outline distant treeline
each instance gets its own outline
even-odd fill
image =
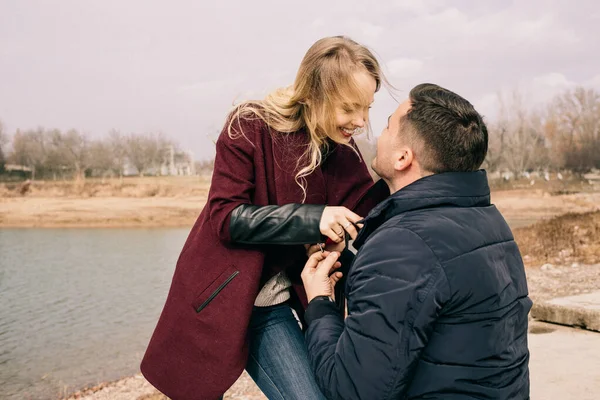
[[[40,127],[35,129],[23,130],[19,129],[9,138],[0,126],[0,173],[24,178],[41,179],[81,179],[87,177],[135,175],[188,175],[195,174],[198,168],[203,168],[205,163],[195,163],[191,153],[180,150],[176,142],[161,133],[128,134],[124,135],[114,129],[105,138],[92,140],[87,134],[74,129],[65,131]]]
[[[562,92],[540,108],[532,109],[526,105],[523,95],[515,91],[509,98],[499,96],[500,106],[497,118],[493,121],[486,121],[489,129],[489,150],[484,166],[488,171],[513,173],[516,177],[527,171],[571,171],[575,173],[585,173],[594,169],[600,169],[600,93],[594,89],[580,87]],[[88,176],[121,176],[125,174],[152,175],[193,174],[212,170],[213,161],[194,162],[191,153],[180,150],[176,142],[161,133],[123,134],[114,130],[102,139],[93,140],[85,133],[75,130],[62,131],[42,128],[23,130],[19,129],[11,135],[4,130],[0,121],[0,174],[10,172],[33,178],[49,179],[56,178],[82,178]],[[360,140],[365,159],[369,161],[374,157],[375,145]]]

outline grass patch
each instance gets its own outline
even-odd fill
[[[600,262],[600,210],[583,213],[569,213],[544,221],[538,222],[531,226],[515,229],[514,235],[527,265],[541,265],[545,263],[561,264],[578,263],[592,264]]]

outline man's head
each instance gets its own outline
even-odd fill
[[[425,176],[437,173],[475,171],[479,169],[485,158],[488,146],[488,133],[482,118],[468,101],[453,92],[433,84],[421,84],[412,89],[407,100],[401,104],[391,116],[377,143],[377,155],[372,164],[373,170],[383,178],[394,192]]]

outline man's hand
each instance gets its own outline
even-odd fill
[[[345,248],[345,241],[338,243],[328,243],[324,244],[304,245],[307,250],[307,256],[309,257],[317,251],[321,252],[325,251],[330,252],[337,252],[341,253]]]
[[[342,278],[343,273],[334,271],[342,265],[337,260],[340,254],[336,252],[321,252],[319,251],[311,255],[304,268],[301,276],[309,302],[314,298],[321,295],[334,297],[334,288],[336,283]]]

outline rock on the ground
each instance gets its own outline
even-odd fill
[[[531,316],[536,319],[543,321],[582,328],[600,332],[600,291],[587,294],[557,298],[535,304],[532,309]]]

